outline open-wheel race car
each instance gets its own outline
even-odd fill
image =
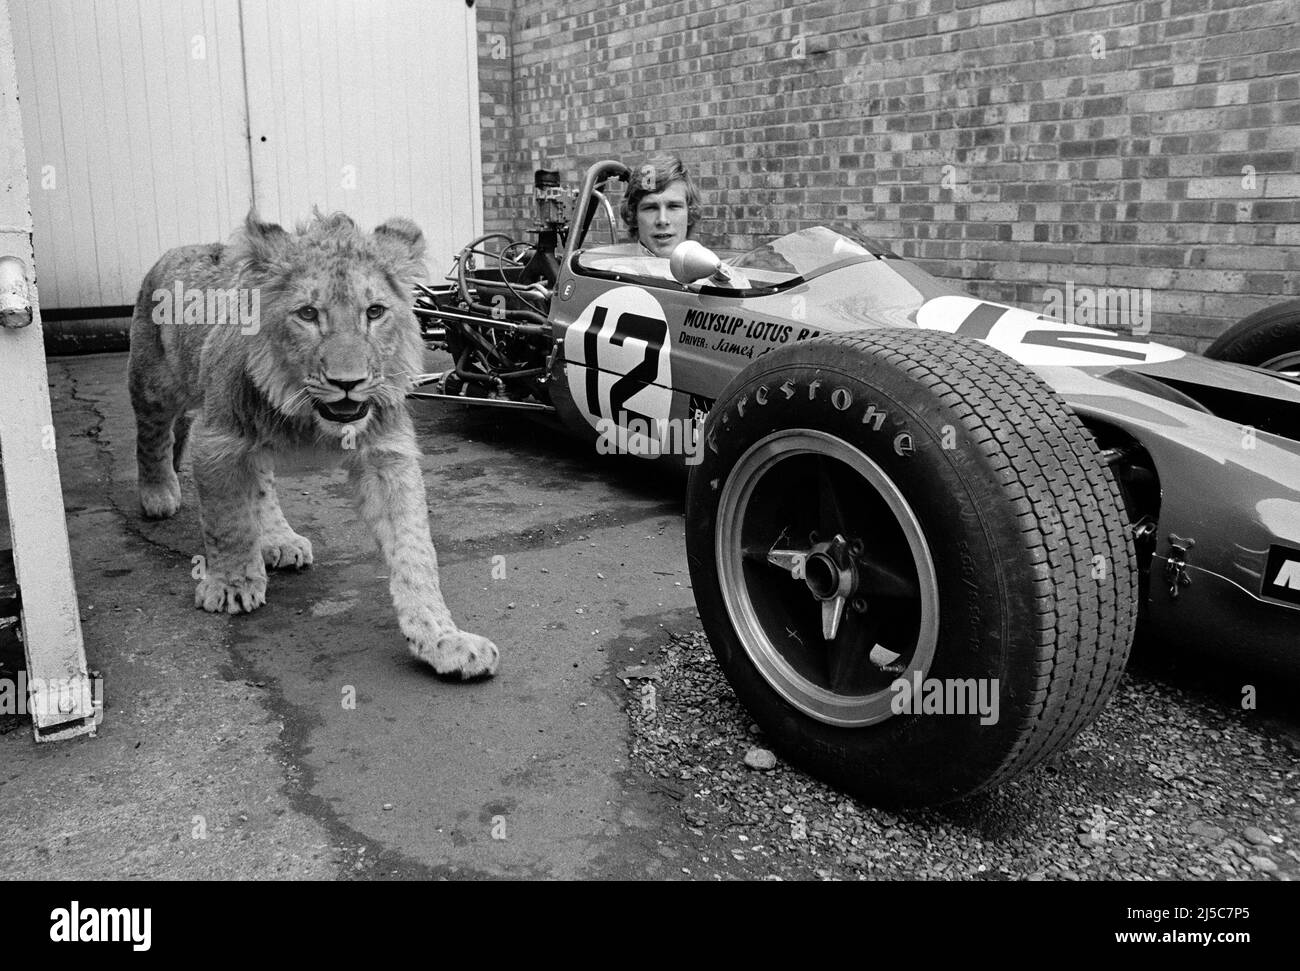
[[[822,227],[794,232],[725,261],[692,240],[678,245],[668,260],[618,242],[613,197],[630,176],[624,164],[608,160],[590,167],[571,209],[554,173],[539,172],[535,189],[542,217],[533,242],[487,236],[466,245],[444,285],[421,288],[416,308],[430,345],[452,354],[450,370],[422,377],[413,395],[533,411],[614,450],[687,464],[686,540],[690,571],[702,623],[730,685],[776,748],[793,762],[870,801],[903,806],[944,802],[1007,781],[1065,745],[1098,715],[1124,670],[1139,617],[1160,637],[1292,669],[1300,658],[1300,381],[1290,375],[1200,357],[1129,332],[1083,326],[969,296],[868,239]]]

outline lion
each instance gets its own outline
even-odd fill
[[[443,599],[413,424],[405,396],[422,365],[423,344],[410,297],[413,284],[423,276],[424,234],[411,220],[392,218],[367,235],[345,214],[321,215],[291,232],[260,219],[254,210],[228,243],[178,247],[167,252],[147,274],[136,303],[130,339],[129,390],[136,419],[139,501],[146,518],[171,518],[181,506],[178,470],[188,440],[206,556],[195,594],[196,606],[210,612],[251,612],[266,603],[267,567],[304,569],[313,563],[312,543],[289,527],[276,498],[274,472],[276,457],[324,451],[346,465],[358,513],[373,533],[388,567],[390,592],[402,631],[413,654],[441,674],[472,678],[494,675],[500,652],[489,639],[458,629]]]

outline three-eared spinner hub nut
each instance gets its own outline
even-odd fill
[[[831,540],[820,541],[815,531],[809,538],[812,547],[806,550],[778,550],[774,547],[767,555],[767,561],[802,581],[811,595],[822,604],[823,638],[832,641],[837,635],[846,605],[860,613],[866,611],[866,601],[858,596],[860,577],[855,558],[863,555],[864,545],[859,539],[847,540],[837,533]]]
[[[852,594],[857,586],[855,572],[848,554],[849,544],[838,534],[831,541],[815,544],[805,560],[804,567],[804,579],[811,593],[819,600],[829,600]]]

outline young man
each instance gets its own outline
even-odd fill
[[[623,256],[656,257],[666,261],[678,245],[691,237],[700,216],[701,195],[679,157],[671,156],[656,156],[632,171],[620,208],[620,215],[633,241],[626,248],[612,247],[604,252],[619,250]],[[726,278],[709,280],[710,285],[747,289],[751,283],[737,270],[731,269]],[[667,277],[671,275],[666,265],[628,267],[615,264],[603,268]]]
[[[678,157],[656,156],[634,170],[621,205],[621,215],[630,235],[649,255],[668,258],[677,244],[690,237],[700,215],[700,195],[688,172]]]

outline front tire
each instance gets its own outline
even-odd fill
[[[1130,649],[1137,608],[1137,570],[1119,494],[1088,433],[1060,399],[1033,373],[985,344],[951,335],[913,331],[882,331],[816,339],[771,352],[737,376],[708,418],[702,462],[689,474],[686,545],[697,604],[716,656],[740,700],[788,760],[873,803],[914,806],[949,801],[1004,782],[1059,749],[1097,716],[1120,678]]]

